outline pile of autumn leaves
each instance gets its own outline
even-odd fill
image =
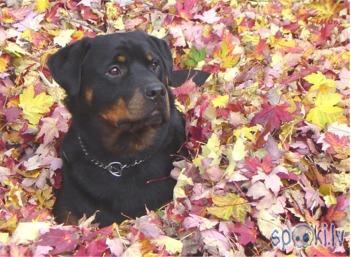
[[[1,9],[0,45],[4,47],[0,53],[0,106],[2,134],[1,143],[0,192],[2,208],[0,213],[0,256],[39,256],[65,254],[80,256],[99,256],[106,254],[121,256],[198,255],[202,253],[225,256],[272,256],[299,252],[292,245],[272,247],[270,239],[274,229],[290,229],[298,223],[308,223],[315,226],[334,223],[341,229],[347,230],[349,156],[348,100],[349,94],[349,58],[347,29],[348,6],[328,0],[312,3],[297,1],[258,2],[177,0],[160,3],[156,1],[150,5],[140,2],[118,0],[104,3],[98,0],[85,0],[80,2],[36,0],[34,5],[25,1],[21,7],[10,6]],[[68,129],[70,115],[62,104],[64,93],[51,79],[45,64],[47,56],[62,47],[84,36],[93,36],[100,33],[134,29],[141,29],[161,38],[167,35],[171,46],[176,67],[203,69],[213,74],[204,87],[198,88],[191,80],[174,90],[177,108],[184,113],[188,138],[186,145],[192,158],[175,163],[171,175],[177,179],[173,201],[162,210],[152,211],[145,216],[101,229],[93,225],[93,216],[82,219],[79,226],[56,225],[50,212],[55,199],[52,190],[60,186],[62,161],[57,154],[61,139]],[[336,249],[319,245],[306,248],[305,253],[310,256],[344,255],[348,247],[346,243]]]

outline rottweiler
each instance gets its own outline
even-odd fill
[[[185,140],[185,128],[182,116],[176,109],[170,86],[177,86],[191,76],[198,86],[204,82],[209,74],[203,72],[173,71],[171,52],[166,42],[140,31],[100,35],[94,38],[84,38],[59,50],[48,59],[48,66],[53,78],[66,92],[65,105],[72,115],[71,125],[63,140],[60,152],[63,162],[63,185],[56,193],[57,198],[53,210],[56,220],[61,223],[74,224],[84,215],[90,216],[97,211],[95,221],[103,226],[122,221],[128,217],[134,218],[145,213],[145,209],[157,209],[172,199],[172,194],[175,182],[170,176],[173,158]]]

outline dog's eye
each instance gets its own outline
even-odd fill
[[[157,60],[153,60],[150,66],[151,70],[155,72],[156,71],[158,70],[159,66],[159,61]]]
[[[108,74],[112,76],[119,76],[121,74],[121,70],[116,66],[111,67],[108,71]]]

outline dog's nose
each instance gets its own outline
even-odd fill
[[[145,94],[148,99],[153,100],[158,99],[156,98],[161,98],[166,95],[166,90],[164,86],[161,84],[155,84],[148,86],[145,90]]]

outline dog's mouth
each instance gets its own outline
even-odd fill
[[[147,114],[143,116],[144,117],[136,120],[121,120],[116,123],[116,127],[120,129],[126,130],[133,131],[140,129],[144,127],[158,127],[165,123],[168,119],[167,116],[164,112],[159,109],[155,108]]]

